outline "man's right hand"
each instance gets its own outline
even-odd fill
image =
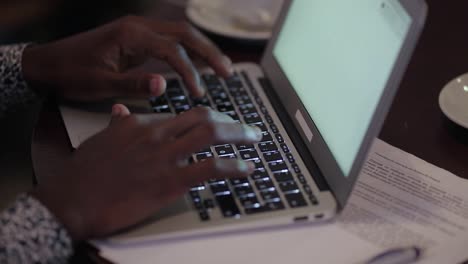
[[[165,121],[159,122],[139,116],[131,115],[124,105],[116,105],[113,109],[113,120],[109,127],[80,146],[68,161],[60,165],[60,172],[44,181],[32,192],[65,226],[75,241],[105,236],[113,232],[143,220],[170,203],[188,191],[190,187],[211,178],[245,177],[254,171],[254,165],[241,160],[219,159],[210,159],[200,163],[188,164],[187,159],[192,153],[211,145],[230,143],[236,144],[241,143],[250,144],[261,140],[261,130],[249,126],[237,124],[229,117],[205,108],[197,108]]]

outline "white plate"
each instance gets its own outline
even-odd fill
[[[468,74],[464,74],[448,83],[444,88],[440,94],[439,99],[439,104],[442,111],[449,119],[461,126],[468,129]]]
[[[199,27],[209,32],[227,37],[245,40],[261,41],[268,40],[271,36],[274,23],[278,16],[282,5],[283,0],[189,0],[186,9],[186,15],[190,21]]]

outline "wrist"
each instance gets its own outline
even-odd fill
[[[28,84],[28,86],[38,94],[43,95],[49,93],[51,89],[51,84],[46,80],[50,80],[51,76],[47,71],[51,67],[50,63],[46,60],[47,56],[42,49],[42,45],[37,45],[33,44],[29,45],[24,49],[22,57],[22,73],[24,81]]]
[[[71,204],[55,195],[51,192],[42,189],[38,186],[29,193],[33,197],[46,207],[50,212],[66,230],[71,238],[73,242],[80,242],[86,239],[85,229],[80,216],[76,209],[71,206]]]

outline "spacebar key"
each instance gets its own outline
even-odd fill
[[[224,217],[234,217],[240,215],[240,212],[238,207],[232,195],[220,195],[222,196],[217,196],[216,199]]]

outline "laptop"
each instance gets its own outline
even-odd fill
[[[287,0],[285,4],[260,65],[249,63],[234,64],[235,76],[222,80],[209,69],[200,69],[203,84],[207,90],[207,96],[200,99],[190,97],[176,73],[167,73],[167,91],[163,96],[149,99],[150,108],[157,113],[180,113],[197,106],[209,106],[230,116],[237,121],[261,128],[264,134],[261,143],[250,145],[222,145],[208,147],[194,154],[191,161],[200,162],[213,157],[253,160],[257,168],[250,177],[226,180],[211,180],[193,187],[184,197],[159,212],[143,224],[131,228],[108,239],[110,243],[129,243],[251,229],[325,221],[335,217],[345,206],[359,174],[369,148],[380,130],[421,32],[426,18],[427,6],[424,0],[364,0],[352,1],[330,0]]]

